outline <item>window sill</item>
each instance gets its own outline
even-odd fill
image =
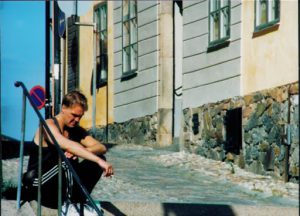
[[[279,28],[279,23],[277,23],[259,30],[255,30],[253,33],[252,38],[258,37],[269,33],[272,32],[277,31]]]
[[[221,49],[225,47],[228,47],[230,43],[230,40],[228,39],[224,40],[219,42],[220,43],[210,44],[207,49],[207,53],[215,51]]]
[[[137,76],[137,74],[136,69],[135,71],[131,71],[124,73],[123,74],[121,77],[121,81],[125,81],[133,78]]]

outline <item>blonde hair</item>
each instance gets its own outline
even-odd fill
[[[70,92],[65,95],[62,101],[62,105],[66,106],[66,107],[70,108],[75,105],[80,105],[84,110],[85,111],[89,110],[88,109],[87,99],[84,94],[77,90],[75,90]]]

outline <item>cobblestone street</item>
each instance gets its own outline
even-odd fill
[[[104,178],[99,181],[92,195],[96,200],[115,201],[121,200],[132,201],[149,201],[187,203],[229,204],[264,205],[276,205],[298,207],[299,189],[298,184],[292,183],[285,183],[281,181],[272,179],[271,177],[258,175],[244,171],[235,165],[231,165],[223,162],[206,159],[197,155],[180,152],[175,152],[164,150],[155,150],[149,147],[135,146],[124,146],[115,147],[110,149],[107,155],[107,160],[113,164],[115,171],[115,176],[111,178]]]
[[[237,215],[253,215],[254,212],[264,215],[264,212],[273,211],[290,211],[291,215],[295,215],[295,208],[299,209],[299,185],[294,183],[285,183],[282,181],[275,180],[270,177],[253,174],[239,168],[235,165],[231,165],[223,162],[211,160],[195,155],[182,152],[178,152],[154,149],[150,147],[129,145],[119,145],[110,149],[106,156],[108,161],[113,164],[115,171],[115,175],[111,178],[102,178],[98,183],[91,196],[96,200],[106,201],[114,204],[125,211],[132,212],[130,209],[133,205],[136,212],[129,215],[140,215],[139,209],[156,209],[151,215],[161,215],[157,203],[168,203],[176,205],[181,204],[188,209],[181,211],[188,211],[191,207],[186,205],[190,204],[220,206],[224,205],[231,206],[238,212]],[[17,186],[17,175],[18,159],[11,159],[7,160],[3,160],[3,172],[4,182],[3,189]],[[3,215],[13,215],[15,204],[14,200],[10,201],[2,200],[3,204]],[[26,169],[28,157],[25,157],[24,164],[24,170]],[[251,212],[244,212],[248,205],[250,208],[255,207],[255,209],[247,209]],[[200,211],[197,206],[192,206],[196,212]],[[212,210],[207,207],[206,211],[210,212]],[[275,215],[282,215],[280,212]]]

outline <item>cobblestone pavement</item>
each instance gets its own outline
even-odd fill
[[[159,150],[149,147],[129,145],[120,145],[110,149],[106,156],[108,161],[113,164],[115,171],[115,175],[111,178],[102,178],[98,183],[93,191],[92,195],[94,199],[104,201],[134,201],[155,202],[188,203],[215,204],[226,204],[230,205],[234,204],[255,205],[277,205],[291,207],[299,207],[298,201],[299,197],[299,185],[294,183],[285,183],[279,180],[275,180],[270,177],[253,174],[241,169],[234,165],[204,158],[198,155],[164,150]],[[16,187],[17,183],[17,175],[18,159],[12,159],[10,160],[3,160],[3,177],[4,183],[1,187]],[[27,165],[28,157],[25,157],[24,166],[24,170]]]
[[[197,155],[181,152],[175,152],[164,150],[159,150],[148,147],[128,145],[112,147],[107,154],[107,160],[113,164],[115,171],[115,175],[111,178],[102,178],[98,183],[92,194],[93,197],[98,200],[111,201],[125,200],[126,201],[154,201],[163,202],[192,203],[223,204],[270,205],[298,207],[299,191],[299,185],[294,183],[285,183],[279,180],[275,180],[268,176],[263,176],[250,173],[236,166],[223,162],[207,159]]]

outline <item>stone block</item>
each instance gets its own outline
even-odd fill
[[[248,168],[250,172],[256,173],[257,174],[264,175],[265,173],[262,163],[259,161],[253,161]]]
[[[234,161],[234,155],[233,154],[229,152],[229,153],[226,154],[226,160],[229,161]]]
[[[260,101],[264,98],[263,94],[260,92],[256,92],[253,96],[253,103]]]
[[[257,160],[259,156],[259,152],[257,148],[256,147],[252,147],[251,150],[251,157],[253,160]]]
[[[263,152],[267,152],[270,148],[270,144],[268,142],[264,141],[261,141],[263,142],[259,144],[259,151]]]
[[[245,155],[244,157],[245,159],[246,164],[248,164],[252,163],[251,150],[250,146],[246,146],[244,151]]]
[[[253,95],[247,95],[245,96],[244,97],[244,101],[246,106],[247,106],[253,103],[254,99],[253,100]]]
[[[258,161],[259,159],[259,161],[263,166],[266,171],[267,164],[267,160],[268,160],[266,156],[267,156],[267,153],[265,152],[259,152]]]
[[[262,125],[262,120],[255,115],[251,115],[250,119],[245,123],[245,127],[244,127],[246,131],[248,131],[254,128]]]
[[[287,100],[288,96],[288,92],[286,88],[275,88],[273,89],[272,89],[269,91],[269,95],[276,101],[280,103],[281,103],[286,100]]]
[[[290,163],[290,164],[294,164],[299,166],[299,145],[297,145],[293,150],[293,152],[291,152]]]
[[[267,142],[271,143],[276,142],[278,146],[279,145],[281,144],[281,137],[282,133],[281,132],[281,128],[275,125],[273,126],[275,127],[272,127],[266,138],[267,138]]]
[[[264,127],[257,127],[255,128],[250,132],[252,137],[252,143],[256,145],[257,144],[263,142],[265,140],[267,140],[268,143],[267,137],[268,139],[268,135],[264,129]]]
[[[246,108],[245,106],[245,110],[244,108],[242,114],[244,119],[245,117],[246,119],[249,118],[253,111],[252,107],[251,106],[247,106]]]
[[[239,156],[238,157],[237,165],[241,168],[244,169],[245,167],[245,161],[243,153],[241,152]]]
[[[299,177],[299,166],[293,165],[291,166],[290,167],[290,171],[289,172],[292,177]]]
[[[249,132],[245,132],[244,135],[244,142],[248,144],[252,143],[252,138],[250,133]]]
[[[209,158],[215,160],[219,160],[219,156],[217,152],[215,151],[213,150],[215,149],[208,149],[207,152],[206,156],[207,154],[207,158]]]
[[[276,157],[278,157],[279,156],[281,152],[280,147],[276,145],[272,145],[273,151]]]
[[[289,93],[292,95],[299,94],[298,83],[296,83],[292,84],[289,88]]]
[[[216,152],[218,162],[219,161],[224,161],[226,157],[225,152],[224,150],[219,151],[218,149]]]
[[[255,111],[255,115],[258,117],[260,117],[265,111],[267,107],[265,103],[258,103]]]

